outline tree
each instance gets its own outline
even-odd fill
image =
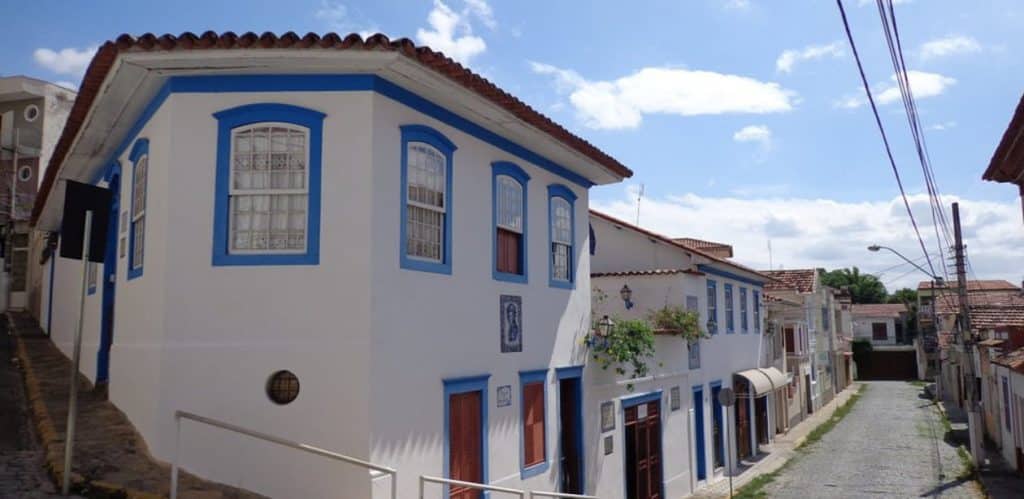
[[[839,269],[827,272],[820,268],[821,282],[825,285],[838,289],[846,287],[850,293],[853,304],[876,303],[886,303],[887,291],[879,279],[871,274],[861,274],[858,267]]]
[[[902,288],[889,295],[888,302],[894,304],[901,303],[906,304],[908,308],[917,303],[918,299],[917,291],[910,288]]]

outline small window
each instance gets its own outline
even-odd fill
[[[30,104],[24,109],[23,114],[24,119],[28,122],[33,122],[37,120],[40,114],[40,108],[35,104]]]
[[[726,283],[724,287],[725,312],[726,316],[726,333],[730,334],[735,332],[735,323],[734,308],[733,289],[732,284]]]
[[[872,339],[876,341],[886,341],[888,338],[887,323],[872,323]]]
[[[553,185],[548,187],[549,193],[550,257],[550,285],[555,287],[572,288],[574,279],[573,273],[574,265],[574,219],[573,206],[576,196],[567,187],[560,185]]]
[[[748,316],[747,291],[746,287],[739,287],[740,301],[740,308],[741,330],[742,333],[746,333],[749,331]]]
[[[33,175],[33,171],[32,167],[27,165],[22,165],[18,170],[18,179],[22,182],[26,182],[32,179]]]
[[[708,279],[707,282],[707,304],[708,326],[708,333],[713,335],[718,333],[717,321],[718,319],[717,312],[717,285],[716,281]]]
[[[493,180],[495,235],[494,279],[515,282],[526,282],[526,208],[526,185],[530,177],[514,164],[506,162],[497,162],[492,164]]]
[[[130,225],[127,279],[133,279],[142,275],[144,262],[148,167],[148,147],[149,143],[147,139],[139,139],[135,143],[129,158],[133,165],[132,172]]]
[[[752,300],[754,323],[754,331],[759,333],[761,329],[761,307],[760,292],[756,290],[752,290]]]
[[[297,398],[300,388],[299,380],[295,374],[287,370],[280,370],[271,375],[266,384],[266,391],[268,396],[275,404],[282,405],[289,404]]]

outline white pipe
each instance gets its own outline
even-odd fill
[[[93,213],[90,209],[85,212],[84,232],[82,280],[80,295],[80,305],[78,322],[74,338],[72,364],[69,385],[69,397],[64,456],[64,469],[62,487],[62,495],[66,496],[70,494],[70,487],[72,468],[72,459],[76,426],[77,412],[77,379],[80,363],[84,310],[87,292],[91,237],[92,218]]]

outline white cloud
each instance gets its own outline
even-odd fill
[[[847,202],[828,199],[785,197],[755,190],[751,196],[709,197],[691,193],[660,198],[645,197],[641,209],[641,222],[645,228],[672,237],[688,236],[728,243],[734,245],[737,262],[761,269],[768,268],[767,240],[771,240],[774,266],[788,268],[837,268],[857,265],[866,273],[902,263],[893,256],[868,252],[865,247],[874,243],[892,247],[912,259],[922,255],[900,198],[857,202]],[[970,258],[977,278],[999,278],[1018,283],[1020,277],[1020,261],[1024,260],[1024,231],[1020,231],[1020,206],[1017,201],[999,202],[961,199],[947,194],[944,203],[960,200],[967,247],[971,250]],[[611,201],[592,200],[592,208],[628,220],[636,218],[635,186],[627,186],[620,197]],[[928,198],[922,193],[909,197],[923,234],[931,252],[937,252],[930,220]],[[890,290],[905,286],[913,287],[925,277],[914,273],[893,281],[908,268],[884,275],[882,279]]]
[[[486,43],[482,38],[473,34],[471,20],[475,19],[492,29],[497,26],[492,10],[485,0],[466,0],[464,9],[458,12],[453,10],[441,0],[434,0],[434,6],[427,18],[430,29],[421,28],[417,30],[416,37],[418,42],[442,53],[463,64],[468,64],[470,60],[486,50]]]
[[[58,74],[63,74],[79,76],[83,74],[97,49],[95,46],[82,49],[70,48],[65,48],[57,51],[47,48],[39,48],[34,51],[33,56],[36,63]]]
[[[365,39],[381,31],[371,23],[354,21],[353,17],[346,6],[339,2],[332,2],[328,0],[322,0],[320,6],[314,14],[314,17],[325,24],[328,28],[339,33],[343,36],[351,32],[356,32]]]
[[[762,147],[766,148],[770,147],[772,139],[772,132],[766,125],[749,125],[734,133],[733,140],[737,142],[752,142],[759,143]]]
[[[742,10],[748,9],[751,5],[750,0],[725,0],[723,6],[729,9]]]
[[[982,48],[980,43],[972,37],[961,35],[951,35],[946,37],[932,40],[924,43],[920,49],[920,56],[922,60],[927,60],[952,55],[974,53],[980,52]]]
[[[776,83],[764,82],[748,77],[707,71],[660,67],[648,67],[613,81],[589,81],[574,71],[532,61],[531,68],[535,73],[554,76],[558,91],[569,93],[569,99],[583,123],[592,129],[622,129],[639,127],[644,114],[669,114],[681,116],[690,116],[735,113],[763,114],[788,111],[793,108],[796,93],[782,88]]]
[[[794,49],[786,50],[780,54],[776,62],[776,71],[784,73],[790,73],[798,62],[820,59],[826,57],[831,57],[836,58],[844,55],[843,46],[841,42],[836,42],[826,45],[811,45],[798,50]]]
[[[938,123],[931,125],[926,128],[929,130],[940,131],[944,131],[953,128],[957,126],[957,121],[945,121],[947,122]]]
[[[911,70],[906,73],[915,101],[940,95],[957,82],[954,78],[935,73]],[[896,75],[891,75],[891,82],[875,86],[872,90],[877,104],[884,105],[901,101],[901,95]],[[859,92],[843,97],[834,103],[835,107],[851,109],[868,104],[866,97]]]

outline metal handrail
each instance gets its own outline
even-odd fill
[[[530,499],[544,497],[554,499],[600,499],[596,496],[565,493],[530,491]]]
[[[348,456],[340,454],[310,445],[278,437],[199,415],[183,411],[175,411],[176,430],[175,451],[171,471],[170,499],[177,499],[178,477],[178,457],[180,442],[181,419],[187,419],[224,429],[262,440],[336,460],[391,476],[391,499],[397,499],[397,470],[391,468]]]
[[[517,489],[508,488],[458,480],[449,479],[425,475],[421,475],[419,482],[419,499],[425,499],[425,484],[429,482],[445,485],[454,485],[471,488],[472,489],[505,493],[518,496],[521,499],[527,499],[527,492]]]

